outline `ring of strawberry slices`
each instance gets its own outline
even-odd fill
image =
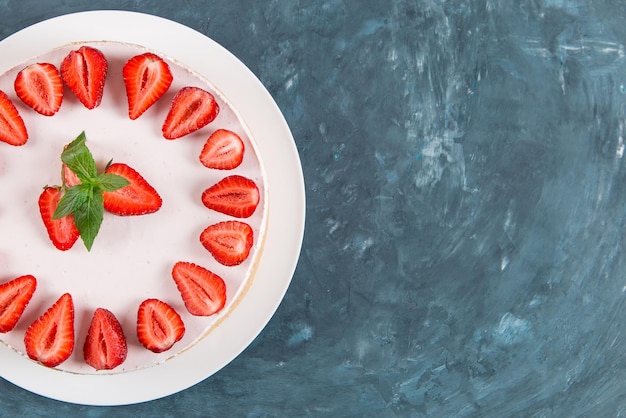
[[[59,151],[60,176],[58,185],[44,185],[38,200],[41,219],[52,245],[60,251],[70,251],[80,238],[87,249],[91,250],[105,216],[148,216],[160,210],[163,200],[151,183],[128,162],[111,162],[101,172],[97,168],[84,132]],[[105,54],[95,47],[85,45],[69,52],[58,67],[53,63],[33,63],[20,70],[15,79],[14,86],[16,97],[33,111],[45,116],[54,116],[63,105],[64,85],[68,88],[86,109],[97,109],[102,99],[109,66]],[[164,300],[147,298],[137,306],[136,330],[123,329],[115,314],[104,306],[95,309],[82,348],[84,361],[95,370],[112,370],[125,362],[128,353],[127,334],[134,331],[145,349],[158,353],[169,350],[185,334],[185,325],[180,313]],[[207,226],[198,237],[202,245],[222,266],[237,266],[248,258],[255,239],[253,230],[246,220],[257,210],[261,197],[255,181],[238,174],[227,173],[220,181],[206,187],[199,198],[206,208],[233,218]],[[28,357],[48,367],[56,367],[68,359],[75,350],[75,306],[71,293],[64,293],[28,326],[24,335],[24,343]],[[127,98],[129,119],[136,120],[162,98],[172,85],[173,76],[166,61],[154,53],[146,52],[130,57],[123,67],[122,75]],[[226,281],[204,266],[181,260],[172,266],[171,277],[189,314],[195,316],[212,316],[223,310],[226,304]],[[162,137],[167,140],[174,140],[198,131],[215,120],[221,109],[211,93],[199,87],[184,86],[174,95],[162,125]],[[241,138],[232,130],[217,128],[207,139],[198,157],[199,163],[211,170],[234,170],[241,165],[246,149]],[[0,333],[13,332],[37,289],[37,278],[27,274],[0,284]],[[25,145],[29,138],[27,127],[10,95],[0,90],[0,141],[13,146]]]

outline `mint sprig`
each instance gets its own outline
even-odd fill
[[[64,192],[53,215],[53,219],[58,219],[73,213],[75,223],[86,248],[89,252],[102,224],[104,213],[104,207],[103,192],[110,192],[131,184],[123,177],[118,175],[106,173],[98,173],[96,163],[90,151],[86,145],[86,136],[84,131],[65,148],[61,155],[62,162],[66,164],[68,168],[76,174],[82,183],[68,188],[63,185]]]

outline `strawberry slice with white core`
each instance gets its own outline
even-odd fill
[[[5,92],[0,91],[0,140],[14,146],[20,146],[25,144],[29,138],[25,124],[13,102]]]
[[[108,63],[105,56],[101,51],[95,48],[87,46],[83,46],[76,50],[71,51],[63,60],[61,66],[61,77],[64,82],[86,108],[93,109],[101,103],[108,69]]]
[[[167,92],[173,80],[173,77],[168,65],[162,58],[152,53],[145,53],[132,58],[123,66],[123,77],[126,89],[129,108],[129,115],[130,119],[135,120],[140,116],[160,98]]]
[[[179,314],[169,304],[157,299],[148,299],[141,303],[138,310],[137,327],[137,336],[142,345],[149,350],[158,353],[168,350],[178,341],[183,337],[185,330],[184,324]]]
[[[83,353],[85,362],[97,370],[110,370],[115,368],[124,362],[127,356],[127,343],[121,325],[118,320],[112,312],[103,308],[97,308],[94,313],[83,348]]]
[[[57,113],[62,103],[63,97],[63,83],[58,69],[52,63],[36,63],[26,67],[19,72],[14,82],[14,86],[17,96],[27,105],[40,114],[47,116],[51,116]]]
[[[128,165],[121,163],[113,163],[105,171],[106,173],[119,175],[131,183],[112,192],[103,192],[104,207],[108,212],[123,216],[143,215],[155,212],[162,206],[162,199],[158,193],[138,172]]]
[[[233,217],[242,218],[248,218],[255,212],[260,200],[260,195],[259,190],[255,182],[245,177],[238,175],[232,175],[224,178],[217,183],[205,190],[202,194],[201,199],[204,205],[208,208]]]
[[[210,316],[220,311],[225,306],[226,298],[226,285],[223,279],[216,274],[198,265],[188,262],[177,262],[172,269],[172,275],[186,307],[191,314],[197,316]]]
[[[203,246],[212,254],[216,261],[226,266],[233,266],[241,264],[249,255],[253,242],[253,230],[248,224],[238,221],[226,221],[211,225],[201,233],[200,240]]]
[[[72,298],[69,293],[65,293],[40,317],[30,325],[25,334],[24,341],[27,354],[30,358],[48,367],[54,367],[67,360],[73,351],[75,339],[74,330],[74,307]]]
[[[239,166],[243,162],[245,148],[242,139],[235,132],[224,129],[218,129],[208,138],[200,154],[199,158],[201,163],[208,168],[222,170],[231,170]]]
[[[14,328],[21,317],[26,307],[30,301],[36,289],[37,282],[34,276],[30,275],[23,275],[0,285],[0,333],[5,333],[10,331]]]
[[[183,87],[174,97],[162,128],[163,136],[167,139],[176,139],[194,132],[207,125],[215,119],[219,112],[219,106],[212,94],[198,87]]]

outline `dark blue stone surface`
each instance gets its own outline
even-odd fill
[[[190,417],[194,416],[549,417],[626,417],[626,280],[625,243],[626,203],[624,147],[626,124],[626,4],[625,0],[319,1],[90,1],[84,5],[71,1],[0,0],[0,38],[48,17],[90,9],[123,9],[155,14],[185,24],[213,38],[240,58],[260,79],[275,98],[292,129],[304,168],[308,210],[302,255],[290,289],[272,321],[244,353],[216,375],[181,393],[148,403],[121,407],[85,407],[45,399],[0,380],[0,416],[89,417],[119,416]]]

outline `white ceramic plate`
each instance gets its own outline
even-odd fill
[[[58,154],[58,148],[84,130],[96,159],[126,162],[140,171],[165,198],[161,212],[134,220],[131,229],[125,219],[106,220],[90,254],[76,247],[66,253],[52,253],[31,243],[37,239],[37,228],[27,227],[26,237],[13,247],[6,237],[0,243],[0,263],[5,281],[20,274],[34,274],[41,283],[16,330],[0,335],[0,339],[18,350],[0,344],[0,376],[27,390],[66,402],[96,405],[117,405],[142,402],[176,393],[214,374],[242,352],[266,325],[282,299],[296,267],[304,230],[305,197],[301,166],[291,133],[275,102],[254,75],[229,52],[205,36],[180,24],[150,15],[117,11],[98,11],[66,15],[33,25],[0,42],[0,73],[10,80],[17,68],[43,57],[52,62],[83,43],[100,48],[110,60],[110,73],[117,74],[127,58],[148,49],[170,60],[176,77],[168,96],[135,121],[129,121],[122,84],[105,94],[101,107],[88,111],[67,94],[59,114],[49,118],[40,116],[17,103],[31,135],[27,146],[16,148],[0,143],[0,180],[9,188],[12,173],[20,172],[22,161],[32,167],[33,175],[12,192],[55,183],[48,156]],[[204,189],[228,174],[240,174],[254,179],[262,190],[262,203],[249,221],[255,230],[256,242],[252,255],[243,265],[230,270],[210,261],[210,256],[199,251],[197,236],[205,226],[225,219],[223,215],[200,211],[198,203],[166,205],[189,196],[189,203]],[[239,131],[248,145],[244,164],[232,173],[215,172],[191,163],[212,128],[207,128],[190,137],[171,141],[156,137],[173,94],[184,85],[205,83],[217,93],[222,109],[213,129],[223,127]],[[77,343],[72,359],[55,369],[44,367],[20,355],[19,341],[26,327],[66,289],[73,293],[77,317]],[[225,310],[214,318],[193,318],[186,314],[170,276],[158,280],[141,278],[141,273],[168,275],[173,262],[179,260],[195,262],[219,273],[227,282],[229,302]],[[97,373],[80,362],[84,334],[93,308],[103,305],[119,316],[129,340],[129,358],[118,370]],[[139,301],[154,296],[165,300],[182,313],[188,328],[185,339],[163,355],[155,355],[133,343],[132,326]],[[6,228],[16,228],[12,236],[23,230],[6,221],[12,207],[7,205],[0,217]],[[100,270],[80,280],[74,272],[87,270],[94,265]],[[22,200],[36,210],[36,204],[29,191]],[[146,144],[135,138],[145,135],[151,147],[146,155]],[[180,248],[181,254],[169,255],[171,248]],[[128,237],[121,242],[115,238],[125,232]],[[166,241],[168,249],[155,243]],[[1,89],[8,90],[0,76]],[[45,143],[46,132],[52,139]],[[53,277],[65,277],[52,283]],[[201,336],[203,328],[211,331]],[[181,243],[171,246],[170,240]]]

